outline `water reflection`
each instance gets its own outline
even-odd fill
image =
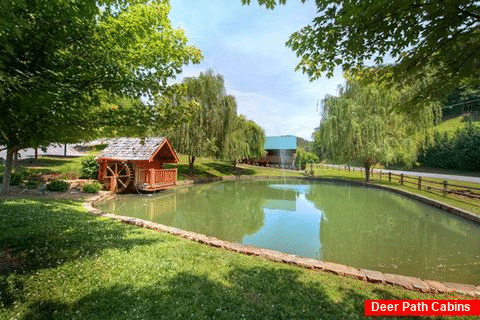
[[[316,184],[306,196],[318,208],[323,210],[330,219],[321,225],[321,240],[324,247],[324,259],[358,267],[431,279],[471,283],[480,283],[480,232],[478,225],[436,209],[386,191],[349,186]]]
[[[306,199],[306,194],[310,189],[311,185],[277,184],[270,184],[268,187],[280,192],[271,193],[270,197],[276,196],[276,199],[265,199],[263,208],[263,212],[265,216],[265,224],[263,228],[253,235],[246,236],[243,240],[244,244],[258,245],[260,243],[266,248],[313,258],[322,260],[323,254],[320,238],[320,225],[323,215],[310,201]]]
[[[101,209],[123,215],[132,216],[216,237],[221,239],[344,264],[356,267],[446,281],[480,284],[480,229],[478,225],[439,210],[386,191],[338,184],[297,182],[236,181],[201,185],[169,191],[152,196],[123,196],[116,200],[104,203]]]

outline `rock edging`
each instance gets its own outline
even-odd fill
[[[480,297],[480,286],[468,284],[453,283],[428,280],[407,276],[384,273],[372,270],[360,269],[340,264],[301,257],[295,255],[282,253],[278,251],[247,246],[218,239],[214,237],[204,235],[140,219],[112,214],[103,212],[94,207],[96,203],[115,196],[110,193],[106,193],[87,199],[83,206],[92,214],[105,217],[125,223],[161,232],[164,232],[211,246],[220,248],[248,255],[258,256],[268,260],[296,265],[300,267],[327,272],[333,273],[337,275],[361,280],[366,282],[400,286],[406,289],[426,293],[457,293],[474,297]]]

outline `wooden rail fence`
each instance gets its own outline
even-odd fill
[[[389,171],[378,170],[372,171],[371,174],[371,179],[377,177],[381,180],[385,179],[391,182],[397,182],[401,185],[404,185],[410,187],[415,187],[419,190],[425,190],[439,193],[446,197],[451,194],[480,200],[480,186],[476,187],[469,185],[463,185],[459,182],[454,183],[444,180],[442,182],[431,180],[421,176],[414,176],[402,174],[396,174]],[[358,168],[347,166],[321,164],[324,166],[329,168],[354,172],[356,171],[365,172],[364,168]]]

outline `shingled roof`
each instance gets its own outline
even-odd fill
[[[118,138],[111,142],[97,157],[97,159],[101,158],[105,158],[128,161],[129,160],[150,160],[152,157],[162,145],[166,139],[165,137],[148,137],[143,139],[139,138]]]

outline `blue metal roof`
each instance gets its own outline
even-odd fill
[[[266,137],[264,148],[265,150],[280,149],[295,149],[297,148],[296,141],[296,137],[294,136],[286,135],[284,136],[274,136]]]

